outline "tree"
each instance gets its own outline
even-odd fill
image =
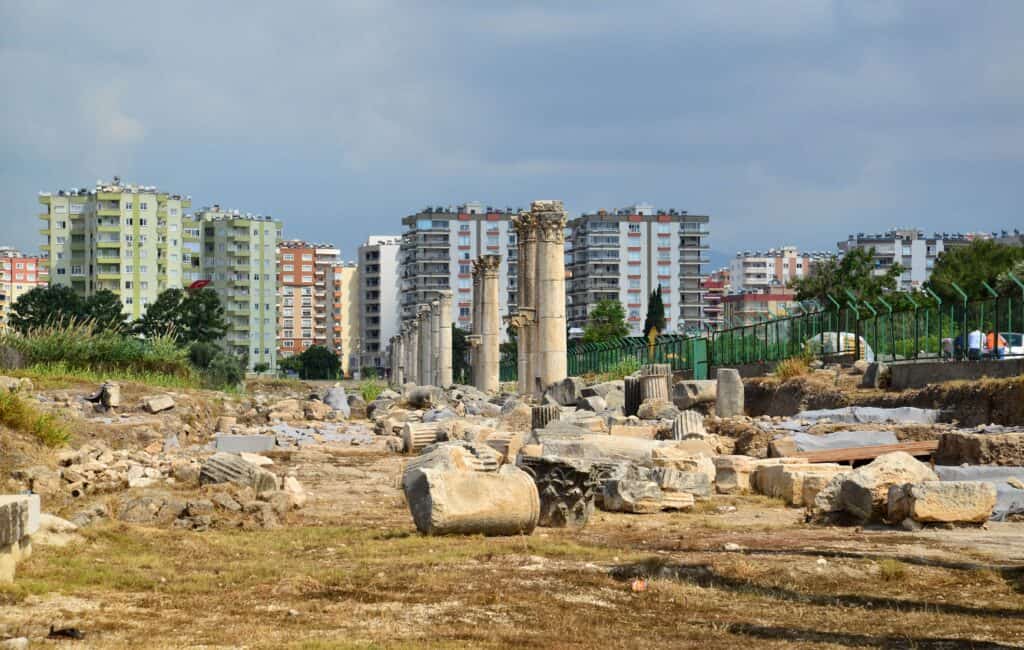
[[[643,330],[643,334],[647,336],[652,328],[658,333],[664,332],[666,328],[666,323],[664,305],[662,298],[661,284],[650,294]]]
[[[119,297],[111,291],[106,289],[101,289],[84,300],[84,309],[86,318],[94,322],[97,328],[119,331],[123,330],[125,326],[125,320],[123,312],[123,306]]]
[[[939,254],[928,283],[929,288],[945,300],[958,301],[963,299],[952,286],[954,282],[972,299],[986,298],[990,295],[984,287],[983,282],[993,286],[1001,275],[1012,268],[1016,262],[1024,260],[1024,247],[1006,245],[987,239],[975,240],[965,246],[959,246],[948,249]]]
[[[144,315],[136,321],[134,328],[135,332],[147,338],[151,337],[168,335],[176,338],[181,335],[180,329],[181,307],[186,292],[179,288],[171,288],[160,293],[155,302],[148,307]]]
[[[340,370],[341,363],[337,356],[325,347],[320,345],[313,345],[298,355],[300,366],[300,377],[304,379],[334,379]]]
[[[1012,281],[1009,274],[1012,273],[1019,280],[1024,282],[1024,260],[1020,260],[1015,263],[1012,269],[1005,271],[999,275],[995,288],[999,291],[1001,295],[1016,295],[1021,291],[1019,285]]]
[[[209,342],[219,340],[225,336],[228,325],[224,318],[224,311],[219,298],[214,290],[207,288],[187,292],[180,305],[180,315],[178,326],[180,330],[179,339],[184,342]]]
[[[46,287],[37,287],[19,297],[12,306],[8,323],[17,331],[24,334],[34,329],[50,326],[62,327],[77,321],[83,321],[86,317],[85,304],[81,297],[70,287],[58,285],[53,285]]]
[[[468,361],[469,347],[467,337],[469,333],[453,324],[452,337],[452,361],[453,377],[456,381],[461,380],[469,382],[470,368]]]
[[[847,289],[860,300],[874,303],[887,292],[895,291],[900,276],[905,270],[900,264],[894,264],[881,275],[876,275],[875,271],[878,267],[874,258],[875,250],[858,248],[848,252],[841,258],[833,256],[814,265],[811,273],[803,278],[796,279],[789,285],[797,291],[797,301],[816,300],[822,307],[829,308],[832,304],[829,294],[843,305],[847,300]]]
[[[621,338],[629,335],[629,329],[625,321],[626,313],[621,303],[615,300],[608,299],[599,301],[589,314],[582,339],[586,343],[601,342]]]

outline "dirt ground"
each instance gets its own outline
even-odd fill
[[[799,511],[760,497],[718,497],[691,512],[640,516],[599,512],[583,530],[539,529],[526,538],[424,537],[416,533],[398,485],[403,457],[363,448],[321,446],[279,456],[271,469],[280,474],[292,467],[313,498],[310,503],[278,530],[189,532],[107,523],[85,529],[83,542],[62,548],[40,547],[19,569],[15,585],[0,588],[0,636],[30,635],[34,647],[62,643],[42,640],[51,626],[79,628],[86,636],[74,647],[237,647],[256,648],[489,647],[613,648],[617,647],[788,648],[792,647],[981,648],[1024,647],[1024,524],[989,524],[986,529],[931,530],[919,533],[810,526]]]

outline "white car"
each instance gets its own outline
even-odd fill
[[[1007,345],[1006,356],[1024,356],[1024,334],[1020,333],[1003,332],[999,335],[1006,341]]]

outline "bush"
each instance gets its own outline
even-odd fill
[[[806,375],[810,373],[810,361],[805,357],[802,356],[798,357],[792,357],[779,362],[775,366],[774,373],[778,378],[784,381],[797,377]]]
[[[376,367],[372,366],[361,367],[361,378],[366,379],[376,379],[378,376],[378,372]]]
[[[595,376],[596,381],[601,382],[619,380],[631,375],[639,370],[641,365],[638,359],[631,357],[625,357],[605,372],[599,373]]]
[[[223,352],[222,348],[216,344],[211,342],[195,342],[189,348],[189,360],[195,367],[201,370],[207,369],[214,358],[219,354]]]
[[[69,438],[69,433],[59,421],[52,415],[43,412],[22,397],[14,393],[3,391],[0,395],[0,423],[14,430],[32,434],[44,444],[51,447],[55,447],[67,442]]]
[[[240,360],[229,353],[221,351],[211,360],[204,373],[204,383],[210,388],[232,388],[241,384],[245,376],[245,370]]]
[[[878,561],[881,579],[888,582],[901,580],[905,576],[906,568],[902,562],[891,558],[886,558]]]
[[[363,400],[368,403],[374,401],[384,390],[386,385],[381,382],[373,380],[366,380],[361,382],[360,386],[360,390]]]
[[[267,372],[270,368],[270,364],[266,362],[261,362],[256,364],[255,364],[253,369],[255,373],[261,374]]]

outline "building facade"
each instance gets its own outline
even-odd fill
[[[23,295],[37,287],[45,287],[48,283],[48,278],[45,258],[27,256],[15,249],[3,246],[0,250],[0,332],[7,329],[8,314],[11,306]]]
[[[370,236],[358,250],[359,278],[360,347],[361,367],[383,368],[386,364],[386,347],[389,339],[399,332],[399,255],[402,239],[399,235]]]
[[[584,214],[569,222],[570,235],[567,239],[568,297],[567,314],[570,328],[584,328],[590,312],[599,301],[606,299],[618,300],[625,307],[627,320],[632,335],[640,335],[646,315],[648,297],[656,287],[661,286],[668,332],[679,333],[705,330],[709,325],[704,311],[701,269],[706,260],[709,217],[675,210],[662,211],[644,203],[619,210]]]
[[[988,233],[936,233],[928,237],[919,229],[907,228],[891,230],[883,233],[867,234],[863,233],[851,234],[846,241],[838,242],[838,247],[843,254],[856,249],[874,249],[875,275],[884,275],[895,263],[900,265],[905,269],[899,279],[897,289],[907,291],[918,289],[929,279],[938,256],[945,250],[959,246],[967,246],[972,240],[993,237]]]
[[[281,357],[288,357],[300,353],[314,345],[326,347],[341,357],[340,333],[334,330],[341,317],[336,307],[335,290],[332,282],[333,266],[342,263],[340,250],[331,244],[313,243],[300,240],[280,241],[277,252],[278,310],[278,352]]]
[[[83,296],[89,296],[106,288],[120,297],[126,317],[137,319],[164,289],[183,287],[199,274],[198,235],[195,222],[186,216],[185,211],[191,204],[189,197],[163,192],[154,187],[124,184],[116,176],[111,183],[100,182],[92,189],[76,189],[40,194],[39,201],[44,208],[39,216],[44,222],[42,247],[51,283],[71,287]]]
[[[233,352],[246,358],[249,371],[259,366],[275,371],[277,367],[277,250],[282,231],[282,223],[267,216],[258,216],[222,209],[217,205],[200,211],[195,217],[201,231],[201,274],[220,297],[229,326],[225,342]]]
[[[737,293],[749,291],[762,291],[769,288],[788,286],[792,281],[809,275],[814,263],[830,256],[822,252],[800,252],[795,246],[785,246],[778,249],[770,249],[766,251],[748,251],[740,252],[730,261],[729,272],[731,291]]]
[[[729,268],[725,267],[712,272],[702,280],[702,285],[704,301],[704,315],[706,323],[709,329],[719,329],[724,325],[723,314],[723,299],[731,290]]]
[[[359,270],[355,262],[338,262],[328,265],[326,271],[326,284],[331,292],[331,307],[328,312],[328,330],[332,349],[336,351],[341,361],[343,373],[347,376],[351,376],[352,371],[358,366],[361,319],[360,318],[360,297]]]
[[[730,293],[722,298],[723,315],[724,327],[732,327],[754,324],[768,319],[784,317],[791,314],[798,305],[795,291],[784,287],[774,287],[766,290],[749,290],[739,293]]]
[[[415,318],[417,305],[428,303],[437,297],[442,290],[451,290],[453,295],[453,320],[460,328],[469,331],[471,327],[473,290],[472,263],[479,255],[494,254],[501,256],[499,274],[500,314],[505,315],[516,309],[517,243],[511,220],[518,211],[511,208],[499,209],[473,202],[457,206],[429,208],[402,219],[404,228],[399,251],[399,311],[401,322]],[[502,341],[507,338],[506,328],[502,327]]]

